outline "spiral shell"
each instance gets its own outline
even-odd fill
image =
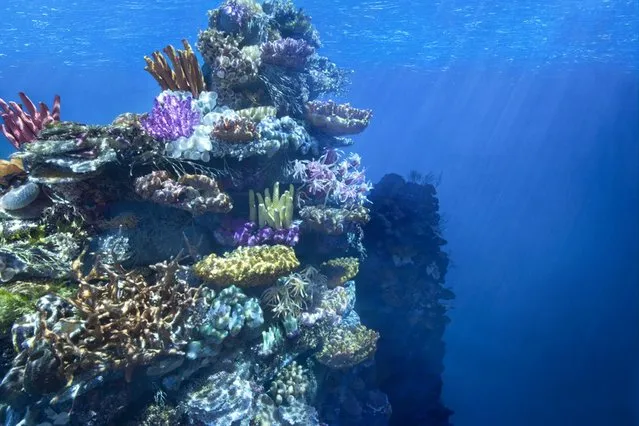
[[[0,198],[0,208],[9,211],[19,210],[31,204],[38,196],[40,192],[40,187],[35,183],[29,182],[11,190]]]

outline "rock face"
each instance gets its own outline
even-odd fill
[[[441,235],[439,205],[435,188],[430,182],[418,177],[408,181],[396,174],[383,176],[371,193],[371,221],[366,225],[364,242],[369,256],[361,265],[358,280],[367,284],[359,286],[357,309],[364,323],[380,331],[383,338],[379,343],[376,358],[380,388],[387,393],[393,408],[393,424],[449,425],[448,417],[453,413],[441,403],[443,362],[445,349],[442,337],[448,322],[446,302],[455,296],[444,284],[449,261],[448,256],[442,249],[446,242]]]

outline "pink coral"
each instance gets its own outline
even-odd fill
[[[6,102],[0,98],[0,107],[2,111],[0,114],[4,122],[1,127],[2,132],[12,145],[18,149],[24,144],[37,139],[39,133],[46,125],[51,123],[60,119],[60,95],[55,96],[52,110],[50,111],[46,104],[40,102],[38,111],[29,97],[20,91],[19,95],[24,105],[24,107],[14,102]]]

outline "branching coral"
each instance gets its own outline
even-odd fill
[[[308,376],[309,372],[296,362],[294,361],[281,370],[277,375],[271,384],[269,392],[277,406],[284,403],[291,404],[297,399],[303,400],[311,387],[311,382]]]
[[[331,368],[338,369],[352,367],[360,363],[373,356],[376,350],[376,345],[379,335],[376,331],[369,329],[362,325],[359,325],[353,328],[341,327],[332,330],[324,338],[323,347],[315,356],[319,362]]]
[[[151,112],[140,120],[142,126],[149,135],[166,142],[175,140],[181,137],[188,137],[192,135],[195,127],[200,121],[200,113],[192,106],[192,99],[189,97],[184,97],[168,92],[164,92],[159,97],[155,99],[153,108]]]
[[[210,283],[220,287],[235,285],[241,287],[249,287],[265,285],[273,282],[278,278],[296,269],[300,264],[292,248],[281,245],[268,246],[240,247],[231,252],[225,253],[222,257],[212,254],[196,264],[194,270],[197,276]]]
[[[320,266],[320,270],[328,279],[328,284],[329,288],[332,288],[343,285],[348,281],[353,279],[359,273],[359,259],[352,257],[344,257],[342,258],[335,258],[321,264]]]
[[[198,97],[201,92],[205,90],[204,78],[194,52],[187,40],[182,40],[184,50],[176,50],[171,44],[163,49],[164,53],[168,56],[173,66],[172,70],[165,58],[160,51],[153,52],[152,57],[145,56],[144,58],[147,64],[145,68],[156,80],[163,90],[186,91],[191,93],[193,97]]]
[[[20,149],[24,143],[31,142],[37,138],[40,131],[47,125],[55,121],[60,121],[60,96],[55,96],[52,110],[49,110],[46,104],[40,103],[37,110],[32,100],[21,91],[19,95],[25,107],[19,105],[15,102],[6,102],[0,98],[0,107],[2,111],[0,115],[4,123],[0,128],[3,134],[15,148]]]
[[[317,160],[295,160],[292,165],[292,174],[295,179],[303,183],[300,193],[301,202],[311,204],[326,204],[330,203],[339,207],[352,209],[362,205],[368,201],[366,196],[371,187],[370,182],[366,181],[365,171],[361,169],[361,158],[356,154],[352,153],[347,158],[340,161],[340,153],[335,150],[329,150]]]
[[[184,175],[174,180],[166,170],[153,172],[135,179],[135,192],[144,199],[161,204],[168,205],[185,210],[197,215],[208,212],[221,213],[228,213],[232,208],[232,202],[229,196],[221,190],[217,182],[214,178],[203,175]]]
[[[314,48],[302,39],[285,38],[265,43],[261,47],[261,58],[262,62],[294,70],[303,70],[307,63],[308,59],[314,52]]]
[[[194,288],[178,277],[179,264],[175,261],[154,265],[155,281],[150,281],[138,272],[126,272],[118,268],[104,267],[106,283],[94,284],[82,279],[77,295],[68,301],[73,305],[73,316],[50,318],[51,313],[43,310],[35,330],[35,334],[19,357],[15,361],[10,375],[15,378],[16,372],[22,369],[24,389],[37,387],[39,382],[49,376],[51,385],[62,386],[65,382],[53,380],[57,376],[69,383],[80,374],[92,376],[106,370],[124,370],[126,380],[130,380],[136,367],[147,365],[159,357],[165,355],[184,355],[183,351],[196,325],[193,316],[207,304],[209,290],[202,288]],[[42,365],[39,361],[42,350],[52,362]]]
[[[225,142],[236,143],[243,143],[258,139],[260,136],[255,123],[249,119],[238,116],[234,117],[224,116],[217,121],[213,127],[212,134],[214,137]]]
[[[249,192],[249,196],[250,222],[257,223],[260,228],[267,226],[276,229],[286,229],[292,227],[294,210],[293,204],[294,196],[294,189],[293,184],[289,185],[289,189],[280,195],[279,182],[274,183],[272,198],[268,188],[265,191],[264,196],[251,190]],[[255,199],[257,196],[257,204]]]
[[[321,101],[312,101],[307,103],[306,108],[306,119],[315,128],[324,133],[334,136],[341,136],[361,133],[368,125],[372,116],[372,110],[355,109],[348,104],[337,104],[332,101],[323,102]]]

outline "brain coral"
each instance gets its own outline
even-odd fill
[[[226,287],[232,285],[240,287],[248,287],[259,286],[271,283],[281,276],[289,273],[298,268],[300,264],[292,248],[283,245],[240,247],[220,257],[214,254],[209,255],[195,265],[195,272],[201,279],[220,287]]]

